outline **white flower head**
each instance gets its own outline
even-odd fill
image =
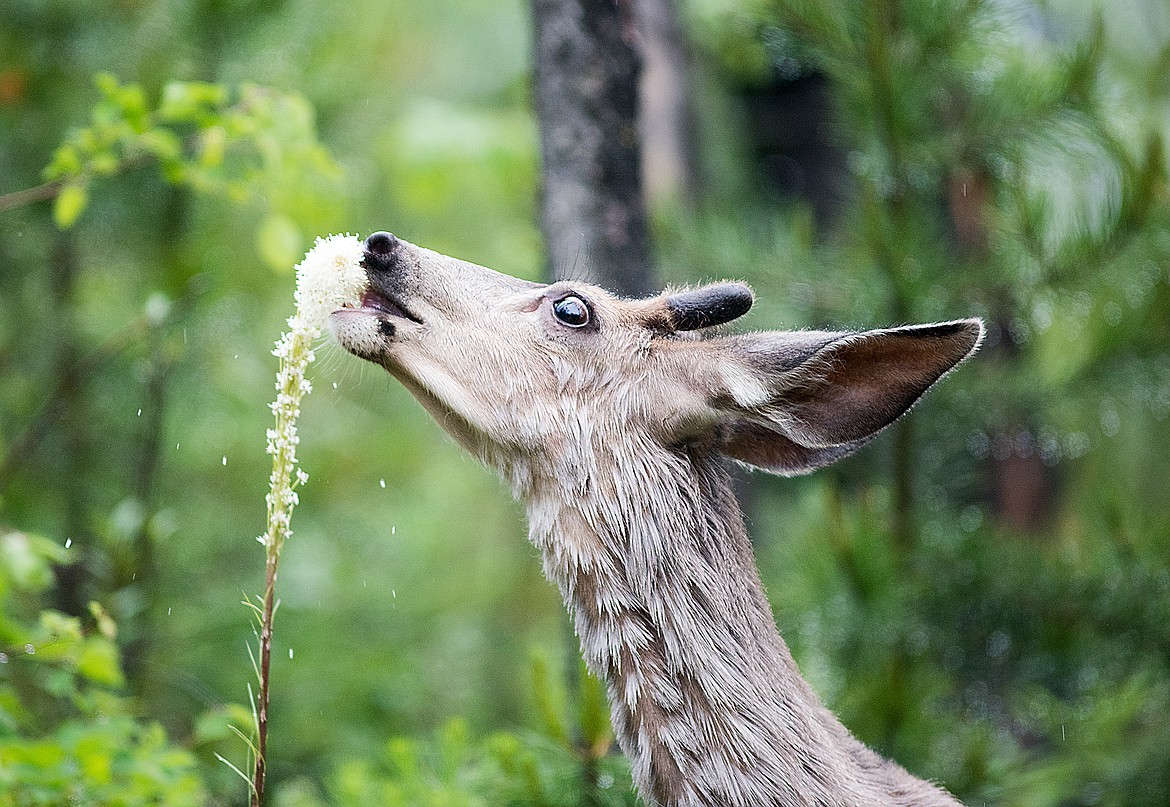
[[[281,335],[271,353],[280,360],[276,380],[277,399],[269,406],[276,423],[266,432],[266,451],[274,459],[267,498],[268,528],[261,541],[272,558],[278,557],[284,540],[291,536],[290,517],[300,498],[292,489],[307,481],[307,475],[299,468],[296,451],[300,441],[296,424],[302,398],[312,392],[312,384],[305,376],[308,365],[314,361],[313,341],[319,337],[329,314],[348,303],[359,303],[366,286],[366,276],[361,264],[364,251],[362,242],[355,236],[344,234],[319,239],[296,268],[295,313],[287,321],[289,330]]]
[[[289,324],[295,328],[315,329],[318,333],[323,327],[329,315],[346,303],[359,303],[366,286],[366,274],[360,263],[363,256],[363,244],[358,238],[347,233],[318,238],[315,244],[296,268],[297,276],[295,298],[300,322]]]
[[[257,668],[261,689],[257,698],[258,710],[253,711],[260,738],[260,749],[264,747],[265,716],[268,702],[268,663],[271,646],[272,619],[276,608],[275,587],[279,557],[285,541],[292,537],[291,514],[301,501],[295,489],[308,481],[308,475],[299,467],[296,452],[300,439],[296,424],[302,398],[312,392],[312,384],[306,377],[307,366],[315,359],[313,343],[320,335],[330,314],[347,304],[359,304],[366,287],[366,275],[361,263],[364,251],[362,242],[355,236],[345,234],[319,238],[296,268],[295,313],[287,319],[288,330],[277,341],[271,353],[280,361],[275,381],[277,397],[269,406],[274,420],[273,428],[266,429],[266,451],[273,458],[269,492],[266,496],[267,530],[255,539],[265,547],[265,591],[259,615],[260,629],[257,635],[260,645],[261,666]],[[262,783],[263,757],[262,751],[257,761],[257,782]]]

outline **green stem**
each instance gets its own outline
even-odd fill
[[[275,585],[277,573],[278,553],[269,551],[266,560],[266,575],[260,635],[260,679],[257,697],[257,748],[253,778],[252,801],[253,807],[261,807],[264,799],[266,775],[269,694],[270,690],[270,666],[272,630],[275,612]]]
[[[303,395],[309,389],[304,383],[304,369],[310,360],[312,336],[296,332],[282,338],[281,345],[287,345],[287,353],[281,356],[280,385],[275,411],[275,436],[271,443],[273,466],[268,503],[268,521],[264,541],[266,553],[265,584],[260,620],[259,643],[259,689],[256,696],[257,741],[252,793],[252,807],[263,807],[267,766],[268,710],[270,700],[270,673],[271,643],[276,604],[275,590],[280,552],[290,532],[291,515],[296,503],[294,491],[303,477],[294,481],[293,476],[297,463],[295,451],[296,429],[295,423]]]

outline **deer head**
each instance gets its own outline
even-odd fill
[[[645,442],[668,447],[696,441],[710,444],[729,458],[785,476],[808,472],[852,453],[906,411],[934,383],[977,348],[983,325],[974,319],[855,333],[808,331],[719,335],[711,329],[747,313],[754,297],[741,283],[722,283],[641,300],[624,300],[587,283],[563,281],[547,285],[524,281],[412,245],[385,232],[368,238],[364,261],[370,284],[360,307],[342,309],[331,316],[331,329],[346,350],[382,366],[404,383],[448,432],[483,460],[506,469],[522,464],[558,473],[582,448]]]
[[[585,660],[608,685],[614,728],[643,796],[664,807],[835,804],[934,807],[958,805],[948,794],[881,759],[854,739],[804,682],[774,624],[721,457],[788,476],[807,472],[854,452],[907,410],[929,387],[977,348],[983,327],[977,319],[852,333],[811,331],[722,335],[713,330],[750,309],[753,293],[740,283],[723,283],[628,301],[589,284],[567,281],[547,285],[523,281],[377,233],[367,239],[364,262],[370,284],[360,304],[333,313],[330,327],[344,348],[389,370],[461,444],[501,471],[528,506],[531,541],[542,550],[546,575],[557,583],[574,618]]]

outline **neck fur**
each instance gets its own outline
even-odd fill
[[[788,649],[777,632],[736,500],[719,456],[696,444],[671,451],[649,443],[604,456],[574,457],[571,468],[527,468],[520,493],[527,502],[531,540],[542,551],[545,575],[557,584],[574,619],[586,664],[607,683],[614,730],[643,796],[665,807],[700,805],[958,805],[947,794],[913,777],[856,741],[824,706],[799,673]]]

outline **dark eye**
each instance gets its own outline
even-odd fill
[[[553,303],[553,312],[557,319],[564,324],[578,329],[588,324],[590,320],[590,310],[584,301],[576,296],[568,296]]]

